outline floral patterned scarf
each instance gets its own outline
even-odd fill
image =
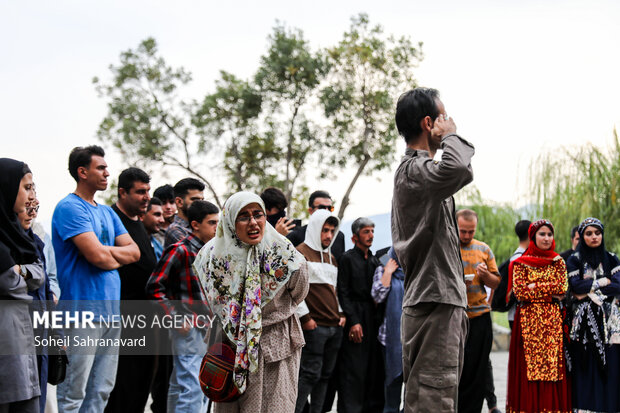
[[[303,257],[284,236],[280,235],[269,223],[265,223],[264,236],[260,243],[253,246],[243,243],[236,235],[235,224],[239,211],[251,203],[258,203],[265,212],[264,203],[260,197],[250,192],[238,192],[228,198],[221,212],[216,236],[203,247],[195,259],[194,266],[204,288],[207,300],[211,308],[222,324],[223,331],[236,349],[234,373],[235,384],[242,394],[246,389],[248,373],[257,370],[259,345],[262,329],[262,309],[288,281],[292,273],[296,271],[304,261]]]

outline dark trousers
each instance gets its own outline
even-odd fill
[[[153,332],[155,339],[156,350],[155,363],[155,372],[150,391],[152,402],[150,407],[153,413],[167,413],[167,408],[168,390],[171,374],[173,370],[173,359],[170,338],[167,328],[155,328]],[[162,310],[157,314],[161,317],[165,314]]]
[[[368,322],[362,324],[363,338],[361,343],[355,343],[345,336],[339,355],[339,368],[338,413],[381,413],[384,405],[384,369],[380,345],[377,338],[378,332],[378,327],[374,327],[374,321],[368,316]],[[348,327],[344,330],[348,332]]]
[[[469,320],[469,332],[465,346],[464,364],[459,386],[458,411],[462,413],[474,412],[478,413],[481,411],[486,392],[486,383],[490,351],[492,344],[492,323],[490,313],[486,313],[482,315]]]
[[[342,341],[342,327],[337,326],[333,327],[322,326],[318,326],[313,330],[304,330],[305,345],[302,350],[300,365],[298,388],[298,393],[296,405],[296,413],[300,413],[303,411],[309,395],[311,398],[309,413],[321,413],[330,377],[334,370],[336,364],[338,352]]]
[[[0,404],[0,413],[40,413],[39,400],[39,396],[37,396],[29,400],[13,402],[4,404]]]
[[[339,362],[337,358],[335,367],[332,376],[329,380],[323,405],[322,412],[323,413],[331,412],[333,407],[334,402],[338,387],[339,387]],[[344,339],[344,333],[343,336]]]
[[[485,398],[487,403],[487,407],[490,409],[496,407],[497,407],[497,398],[494,392],[495,392],[494,382],[493,369],[490,357],[489,357],[487,373],[485,393]]]
[[[403,377],[402,372],[399,376],[390,382],[388,382],[387,374],[384,386],[384,394],[385,402],[383,410],[383,413],[397,413],[400,411],[400,407],[403,393]],[[385,363],[385,346],[381,345],[384,363]]]
[[[156,356],[156,368],[154,377],[150,392],[151,394],[152,402],[150,407],[153,413],[167,413],[167,406],[168,390],[170,378],[173,368],[173,356],[169,354],[161,354]]]
[[[151,355],[121,355],[118,359],[118,364],[116,381],[105,409],[105,413],[121,413],[125,412],[129,413],[144,412],[146,405],[154,372],[154,366],[155,356]]]

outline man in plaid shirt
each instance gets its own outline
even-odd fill
[[[192,178],[184,178],[175,184],[174,189],[175,201],[177,209],[177,215],[175,215],[172,222],[166,231],[163,244],[164,248],[180,241],[193,231],[188,215],[188,210],[192,203],[198,200],[204,200],[204,196],[203,192],[205,187],[203,183],[196,179]]]
[[[187,217],[192,229],[192,233],[180,241],[166,248],[147,284],[147,293],[153,299],[158,300],[169,316],[185,315],[182,326],[169,329],[172,347],[174,365],[170,380],[168,392],[168,412],[182,411],[199,413],[204,411],[207,401],[201,390],[198,376],[202,358],[206,351],[204,340],[204,331],[202,323],[190,322],[187,319],[197,315],[206,315],[210,313],[197,276],[193,271],[192,264],[197,254],[204,244],[214,237],[219,218],[217,207],[209,202],[199,200],[192,203],[187,212]]]

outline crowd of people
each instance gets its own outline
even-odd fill
[[[353,249],[346,250],[340,221],[333,213],[333,200],[327,191],[314,191],[308,199],[308,224],[303,226],[286,215],[287,199],[279,188],[266,188],[260,195],[240,191],[227,198],[222,209],[204,199],[204,183],[191,177],[151,190],[151,177],[140,168],[128,167],[118,176],[118,199],[111,207],[97,202],[94,195],[107,188],[109,175],[103,149],[95,145],[74,148],[69,155],[69,172],[77,184],[74,192],[63,198],[54,209],[50,236],[34,225],[39,206],[33,174],[24,162],[0,158],[0,299],[5,303],[0,320],[0,413],[52,411],[55,402],[59,412],[143,412],[148,406],[154,412],[330,412],[337,394],[338,413],[440,411],[481,412],[485,399],[490,413],[498,413],[490,354],[493,338],[491,304],[494,293],[505,303],[512,330],[508,368],[507,412],[620,412],[620,310],[620,260],[604,248],[602,222],[588,217],[571,232],[573,249],[556,254],[554,226],[549,220],[521,221],[514,226],[520,245],[506,263],[498,266],[490,246],[475,238],[479,215],[469,208],[456,211],[453,194],[473,180],[471,162],[475,147],[458,135],[435,89],[418,88],[401,95],[396,110],[396,124],[408,147],[395,173],[392,215],[392,245],[372,253],[375,223],[364,216],[351,223]],[[47,395],[48,354],[35,350],[34,335],[47,336],[49,330],[34,331],[28,304],[37,299],[44,307],[91,311],[97,318],[132,312],[131,302],[154,301],[165,315],[189,315],[179,327],[146,331],[159,351],[119,355],[118,349],[93,347],[89,353],[67,346],[66,376],[51,395]],[[214,342],[230,354],[229,385],[210,401],[212,372],[202,368]],[[129,337],[132,331],[96,322],[93,326],[67,327],[62,334],[80,333],[97,338]],[[203,314],[212,316],[213,323],[198,321]],[[443,151],[439,160],[433,159],[438,148]]]

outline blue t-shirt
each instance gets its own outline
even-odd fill
[[[72,193],[67,196],[58,203],[55,209],[52,220],[52,241],[56,257],[57,275],[62,293],[61,300],[120,300],[120,278],[117,270],[104,270],[89,263],[81,254],[71,238],[77,235],[93,231],[103,246],[114,246],[116,237],[127,232],[118,216],[109,206],[103,205],[94,206]],[[109,311],[96,311],[102,315]]]

